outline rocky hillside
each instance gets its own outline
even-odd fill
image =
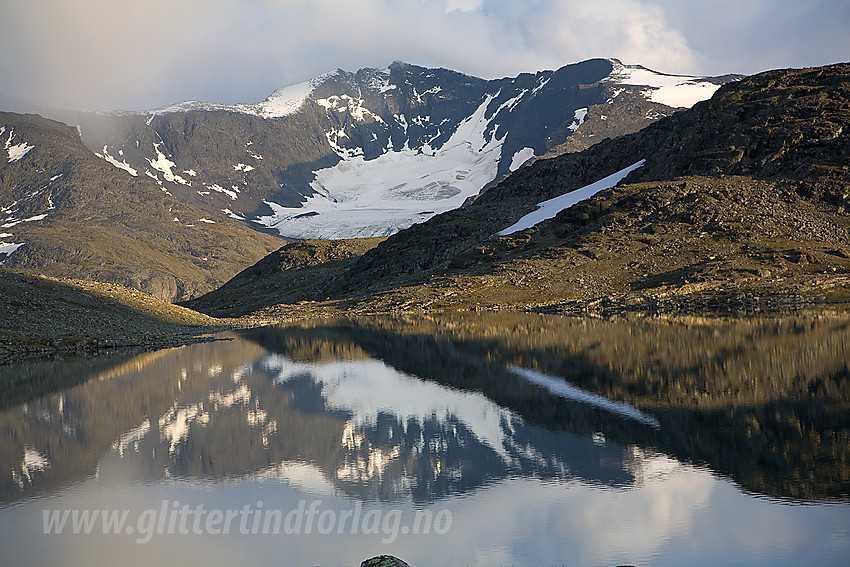
[[[29,275],[0,268],[0,362],[0,369],[5,364],[33,358],[47,358],[87,354],[93,351],[109,354],[120,347],[161,348],[190,341],[199,336],[221,328],[227,323],[178,306],[166,303],[150,295],[116,285],[74,280],[63,280]],[[26,400],[28,389],[36,389],[52,381],[41,374],[38,383],[26,380],[27,376],[13,376],[4,371],[0,394],[4,405],[21,396]]]
[[[213,220],[207,212],[181,201],[147,176],[133,176],[97,157],[81,143],[77,131],[63,124],[32,115],[0,113],[0,262],[6,267],[54,276],[115,283],[145,291],[165,300],[186,299],[214,289],[245,267],[282,245],[282,239],[252,230],[240,222],[221,216]]]
[[[850,218],[847,211],[850,188],[850,64],[811,69],[772,71],[721,87],[712,99],[659,121],[637,133],[602,142],[581,153],[564,155],[522,168],[468,206],[441,215],[396,234],[362,256],[343,278],[304,291],[304,299],[334,298],[367,302],[369,308],[491,306],[510,304],[556,306],[560,309],[681,309],[727,307],[747,309],[766,304],[783,307],[847,298],[850,279]],[[505,236],[497,235],[546,200],[565,194],[635,164],[643,163],[616,187],[604,190],[536,226]]]
[[[290,243],[242,271],[220,288],[182,304],[186,307],[206,313],[226,316],[252,313],[282,303],[296,302],[303,299],[305,290],[322,288],[337,278],[344,277],[359,257],[382,242],[384,237],[338,240],[307,240]]]
[[[384,236],[458,206],[533,157],[555,152],[582,149],[605,137],[633,132],[679,108],[709,97],[720,85],[734,77],[704,78],[666,75],[613,60],[595,59],[554,70],[489,81],[444,69],[433,69],[395,62],[386,69],[336,70],[306,83],[278,90],[262,103],[234,105],[188,102],[146,112],[53,112],[54,117],[79,127],[85,144],[109,163],[135,176],[151,178],[181,201],[204,210],[209,219],[227,216],[273,228],[284,236],[298,238],[340,238]]]

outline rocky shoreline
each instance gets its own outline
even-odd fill
[[[175,333],[176,334],[157,337],[141,338],[120,337],[104,338],[81,337],[74,339],[45,339],[42,344],[20,344],[10,341],[0,342],[0,365],[5,365],[36,360],[61,360],[82,357],[97,357],[121,354],[127,355],[184,346],[197,343],[218,341],[227,339],[204,334],[204,335]],[[208,333],[225,330],[233,327],[209,328]]]

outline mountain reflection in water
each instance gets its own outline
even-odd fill
[[[793,499],[845,499],[850,493],[847,346],[850,342],[847,320],[811,319],[732,322],[614,322],[527,315],[453,315],[444,317],[345,319],[240,331],[238,339],[145,354],[107,370],[96,370],[91,379],[76,387],[38,397],[0,413],[1,500],[8,502],[93,475],[104,453],[141,454],[151,480],[165,475],[206,478],[271,477],[322,484],[358,499],[388,501],[410,498],[423,503],[513,477],[571,480],[614,487],[631,487],[644,475],[639,464],[645,455],[666,454],[678,460],[708,466],[752,492]],[[558,396],[517,374],[518,370],[564,379],[606,403],[584,403]],[[610,406],[630,408],[631,418]]]
[[[1,414],[3,428],[13,433],[16,447],[3,446],[22,455],[10,457],[11,471],[3,478],[4,499],[92,474],[104,452],[116,452],[121,456],[146,455],[145,464],[152,479],[174,476],[213,478],[250,477],[325,484],[359,499],[397,500],[409,497],[426,503],[449,494],[466,492],[508,476],[567,479],[572,478],[613,486],[628,486],[634,482],[632,451],[588,437],[527,424],[516,413],[495,404],[482,393],[458,390],[402,373],[380,361],[367,359],[301,363],[276,353],[268,353],[237,341],[186,347],[118,378],[91,381],[66,392],[51,395]]]

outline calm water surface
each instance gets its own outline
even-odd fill
[[[412,566],[711,565],[847,565],[850,560],[850,324],[842,319],[802,319],[737,322],[594,321],[543,316],[490,314],[398,319],[338,320],[233,333],[226,340],[122,358],[0,368],[0,565],[216,565],[356,566],[365,558],[384,553],[400,556]]]

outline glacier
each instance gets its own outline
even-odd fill
[[[473,114],[463,121],[448,141],[439,150],[433,150],[427,145],[419,149],[404,148],[398,151],[389,151],[372,160],[367,160],[362,156],[346,157],[335,166],[315,171],[316,178],[311,185],[316,192],[300,207],[284,207],[270,201],[265,202],[273,211],[271,215],[261,216],[254,221],[277,231],[284,237],[299,238],[349,238],[388,235],[442,212],[459,207],[468,197],[478,194],[481,188],[496,177],[503,141],[488,131],[496,114],[485,117],[495,96],[488,95]]]

